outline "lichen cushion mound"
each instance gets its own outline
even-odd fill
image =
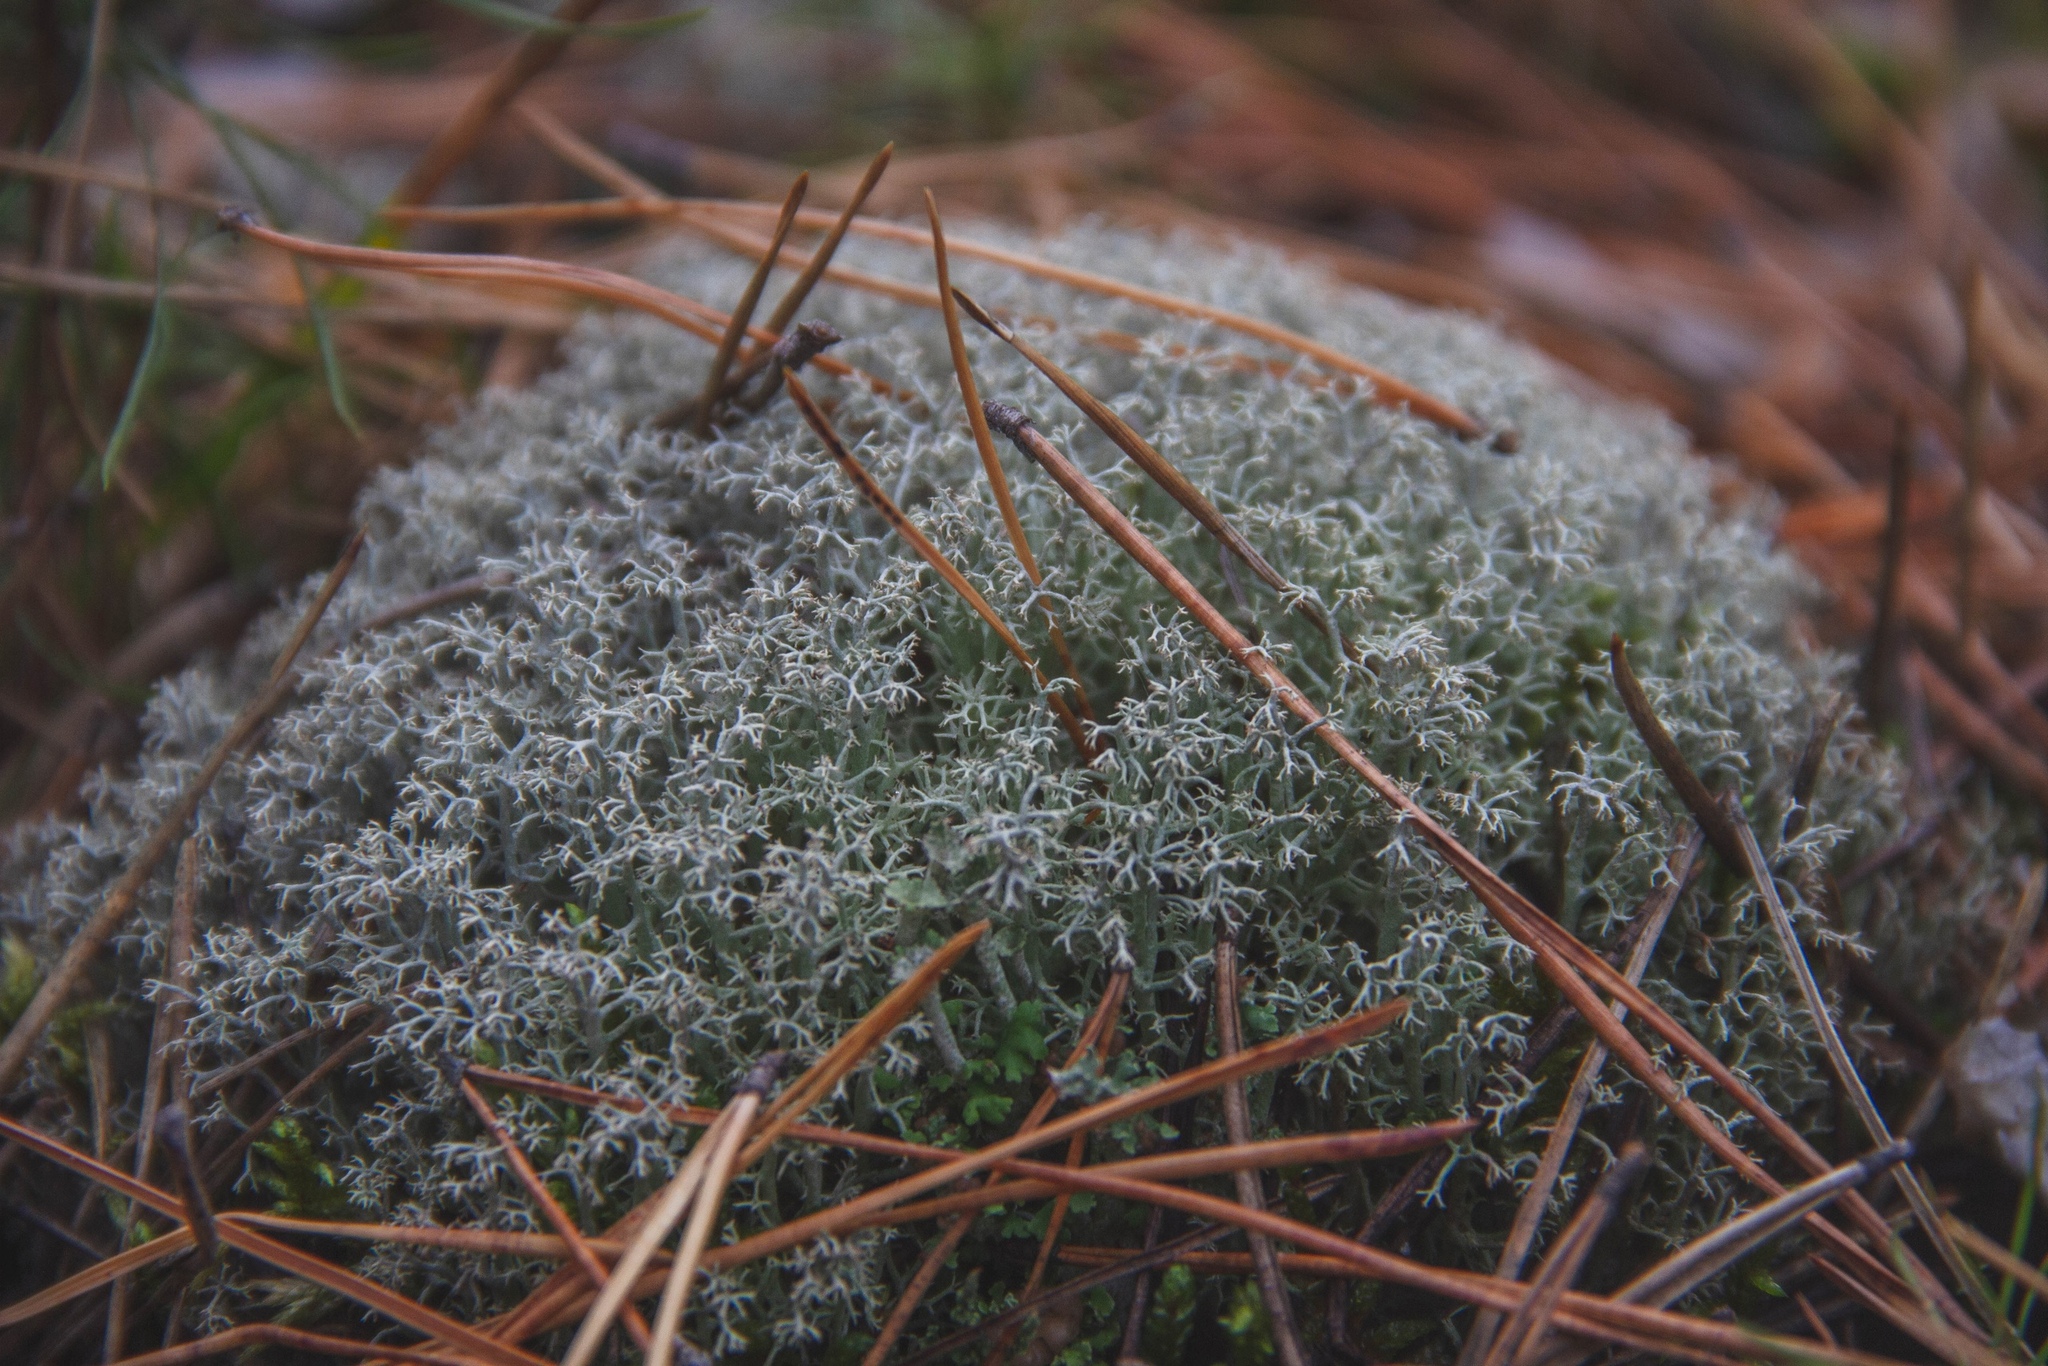
[[[1471,896],[1038,473],[1006,450],[1019,502],[1109,749],[1086,773],[1027,675],[846,484],[786,400],[705,442],[648,421],[699,387],[710,348],[644,318],[587,324],[560,370],[522,394],[492,393],[362,497],[370,548],[330,614],[325,653],[250,762],[229,769],[203,807],[202,945],[193,1057],[203,1076],[301,1028],[373,1006],[387,1023],[359,1062],[252,1158],[237,1199],[382,1219],[540,1229],[542,1224],[434,1063],[443,1052],[660,1100],[717,1103],[763,1049],[815,1056],[953,929],[987,916],[995,931],[944,987],[944,1011],[914,1017],[819,1113],[830,1122],[969,1145],[1009,1131],[1123,954],[1136,965],[1118,1084],[1182,1065],[1219,916],[1242,923],[1252,1037],[1303,1028],[1403,994],[1413,1007],[1399,1028],[1251,1090],[1264,1132],[1403,1124],[1466,1114],[1488,1121],[1443,1176],[1418,1254],[1489,1266],[1558,1098],[1500,1067],[1555,995]],[[1681,820],[1605,681],[1606,640],[1620,629],[1657,707],[1711,785],[1738,784],[1775,856],[1796,760],[1840,687],[1841,664],[1798,643],[1805,586],[1752,510],[1722,508],[1670,424],[1592,397],[1479,321],[1408,308],[1268,254],[1086,228],[1029,247],[1047,257],[1274,320],[1396,373],[1522,438],[1511,459],[1370,402],[1306,366],[1285,374],[1230,359],[1296,359],[1207,325],[966,261],[956,275],[1149,436],[1364,650],[1359,668],[1261,591],[1237,598],[1209,541],[1005,346],[969,337],[984,395],[1017,402],[1429,809],[1593,945],[1608,945],[1657,879]],[[835,353],[897,390],[813,377],[863,461],[1038,650],[1044,631],[979,470],[935,313],[828,286],[809,309],[849,337]],[[86,821],[17,834],[0,906],[47,962],[257,685],[296,613],[287,603],[231,657],[192,669],[158,691],[134,772],[97,781]],[[1735,879],[1711,875],[1682,901],[1649,974],[1649,991],[1809,1132],[1832,1116],[1820,1049],[1762,916]],[[916,1230],[872,1230],[709,1279],[690,1329],[712,1351],[825,1358],[870,1331],[923,1246]],[[504,1096],[500,1107],[570,1211],[597,1229],[646,1196],[678,1163],[690,1136],[660,1119]],[[1934,897],[1909,865],[1849,906],[1895,981],[1929,993],[1988,879],[1968,867]],[[1901,779],[1884,752],[1843,727],[1787,869],[1844,865],[1898,829]],[[1668,1117],[1642,1120],[1659,1162],[1631,1217],[1637,1262],[1748,1196]],[[840,1198],[900,1170],[886,1160],[786,1146],[736,1185],[728,1219],[742,1232]],[[392,1248],[365,1254],[362,1268],[467,1317],[506,1307],[549,1266]],[[975,1317],[1021,1284],[1042,1211],[1027,1205],[984,1220],[923,1322]],[[170,892],[160,875],[102,982],[124,1030],[144,1033]],[[506,585],[485,599],[355,635],[346,627],[429,589],[484,572]],[[746,263],[679,248],[656,277],[711,302],[738,295]],[[1401,1168],[1379,1163],[1316,1210],[1349,1229]],[[1141,1214],[1081,1201],[1071,1237],[1132,1243]],[[907,248],[851,244],[847,262],[926,283],[930,261]],[[194,1305],[227,1314],[262,1288],[224,1275]],[[1727,1099],[1702,1084],[1692,1094],[1767,1151]],[[289,1055],[303,1071],[339,1036],[327,1034]],[[1614,1126],[1596,1115],[1573,1170]],[[1214,1112],[1195,1108],[1192,1139],[1215,1139]]]

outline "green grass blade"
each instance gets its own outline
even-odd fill
[[[525,10],[501,0],[441,0],[446,4],[493,23],[519,31],[552,36],[627,39],[658,35],[684,26],[701,18],[707,11],[702,8],[644,20],[613,23],[573,23]]]
[[[148,330],[115,423],[109,434],[99,462],[100,484],[103,489],[110,486],[119,467],[149,385],[155,376],[171,330],[172,308],[166,295],[168,268],[160,261]]]

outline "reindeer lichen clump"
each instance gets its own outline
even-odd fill
[[[493,393],[363,498],[370,548],[329,617],[337,640],[246,766],[225,775],[206,803],[195,1066],[222,1066],[310,1024],[382,1022],[373,1046],[293,1131],[332,1175],[331,1197],[385,1217],[538,1229],[537,1217],[435,1065],[448,1053],[658,1099],[713,1104],[763,1050],[813,1054],[857,1019],[943,935],[985,915],[995,922],[975,964],[824,1107],[833,1123],[978,1142],[1018,1115],[1048,1041],[1069,1038],[1117,959],[1134,964],[1124,1051],[1095,1089],[1183,1058],[1220,920],[1239,925],[1252,1040],[1405,994],[1406,1024],[1250,1094],[1259,1131],[1485,1118],[1437,1185],[1428,1252],[1488,1267],[1555,1108],[1503,1063],[1555,997],[1468,891],[1033,469],[1011,471],[1044,586],[1022,573],[981,473],[936,314],[827,286],[808,309],[849,338],[834,353],[893,389],[815,379],[855,453],[1051,667],[1042,607],[1059,620],[1101,727],[1102,756],[1086,769],[1029,676],[853,491],[786,399],[702,438],[655,422],[699,391],[711,348],[642,318],[587,325],[560,370],[524,394]],[[1796,764],[1846,678],[1841,662],[1798,643],[1806,587],[1752,510],[1716,508],[1706,468],[1667,423],[1575,393],[1556,371],[1475,321],[1409,309],[1269,255],[1083,228],[1035,248],[1060,260],[1272,319],[1397,373],[1522,439],[1507,459],[1209,325],[963,262],[955,277],[1125,418],[1205,491],[1286,578],[1311,594],[1358,656],[1219,563],[1214,545],[1006,345],[969,336],[982,394],[1019,404],[1395,778],[1568,928],[1605,947],[1655,883],[1684,816],[1605,682],[1609,633],[1622,632],[1657,709],[1710,786],[1736,786],[1790,889],[1883,846],[1903,825],[1903,782],[1887,753],[1847,727],[1832,739],[1808,817],[1784,840]],[[135,773],[98,782],[86,822],[18,836],[1,901],[9,925],[52,956],[236,710],[290,624],[288,611],[159,692]],[[1681,899],[1645,987],[1804,1129],[1830,1122],[1826,1064],[1752,891],[1710,874]],[[801,1347],[873,1330],[908,1255],[876,1229],[710,1278],[695,1329],[708,1347]],[[505,1097],[506,1122],[585,1229],[602,1227],[660,1184],[684,1148],[665,1120]],[[1997,884],[1992,853],[1926,897],[1911,858],[1849,899],[1842,926],[1794,905],[1809,938],[1859,932],[1887,974],[1923,996]],[[1642,1247],[1671,1242],[1719,1219],[1742,1194],[1679,1127],[1643,1123],[1658,1162],[1630,1216]],[[739,1180],[729,1217],[750,1226],[862,1190],[879,1162],[784,1147]],[[464,1314],[497,1309],[541,1273],[533,1264],[388,1250],[365,1265]],[[1017,1289],[1030,1209],[984,1219],[939,1312],[969,1317]],[[671,284],[704,300],[737,296],[747,264],[684,251],[665,266]],[[489,596],[341,638],[348,623],[479,573]],[[149,893],[123,968],[158,960],[169,879]],[[920,280],[930,264],[905,248],[861,244],[841,259]],[[1395,1173],[1376,1169],[1344,1201],[1383,1192]],[[259,1153],[250,1181],[291,1175]],[[216,1308],[254,1291],[223,1279]]]

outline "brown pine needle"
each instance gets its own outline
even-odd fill
[[[94,957],[126,920],[151,876],[181,838],[202,800],[230,759],[266,722],[297,686],[290,667],[354,562],[362,543],[360,534],[350,542],[298,624],[288,647],[281,653],[267,685],[241,711],[159,823],[153,835],[109,889],[97,910],[74,934],[65,951],[0,1044],[0,1095],[13,1089],[46,1028],[82,980]]]
[[[1127,300],[1170,315],[1196,319],[1292,351],[1332,371],[1368,384],[1374,405],[1407,411],[1466,440],[1485,438],[1489,429],[1455,406],[1339,350],[1263,320],[1081,270],[1055,265],[1025,254],[955,238],[952,251],[1092,293]],[[706,229],[718,218],[761,217],[772,211],[765,206],[730,200],[672,199],[654,203],[630,198],[562,203],[509,204],[390,212],[393,219],[458,223],[589,222],[670,215]],[[930,247],[928,234],[907,226],[871,219],[856,219],[849,229],[866,236],[923,248]],[[1519,448],[1519,435],[1510,428],[1495,431],[1489,444],[1506,455]],[[827,228],[831,220],[821,213],[799,213],[798,227]],[[881,282],[894,297],[927,304],[920,291],[913,293],[891,282]]]
[[[0,1329],[26,1321],[164,1258],[181,1253],[195,1246],[195,1239],[189,1225],[177,1229],[103,1260],[68,1278],[0,1309]]]
[[[472,1075],[490,1084],[583,1106],[615,1108],[633,1114],[654,1107],[675,1123],[706,1127],[716,1120],[719,1111],[700,1107],[665,1104],[653,1107],[636,1097],[613,1094],[554,1080],[472,1064],[469,1069]],[[957,1150],[913,1143],[884,1136],[812,1124],[792,1123],[780,1135],[793,1140],[921,1162],[948,1162],[958,1155]]]
[[[1474,1121],[1441,1121],[1393,1130],[1361,1130],[1166,1152],[1091,1166],[1088,1170],[1154,1181],[1183,1180],[1269,1169],[1349,1163],[1402,1155],[1467,1136],[1477,1127]],[[861,1220],[859,1227],[894,1225],[941,1217],[962,1210],[977,1210],[991,1203],[1009,1203],[1056,1197],[1066,1191],[1057,1173],[1074,1169],[1078,1164],[1057,1165],[1007,1157],[993,1165],[1018,1179],[902,1205]]]
[[[1897,685],[1901,580],[1908,551],[1909,507],[1912,491],[1911,425],[1903,411],[1897,419],[1888,461],[1887,510],[1881,545],[1881,567],[1876,593],[1876,621],[1872,629],[1862,672],[1862,691],[1866,705],[1879,720],[1889,719],[1894,705],[1893,691]]]
[[[290,1089],[276,1098],[254,1122],[248,1125],[207,1169],[204,1183],[209,1191],[216,1190],[241,1162],[251,1145],[261,1138],[280,1115],[301,1101],[380,1033],[389,1018],[378,1014],[354,1034],[339,1043]]]
[[[229,1247],[354,1301],[419,1332],[461,1348],[470,1355],[503,1366],[545,1366],[541,1359],[484,1335],[465,1324],[420,1305],[380,1285],[262,1234],[238,1219],[224,1218],[215,1221],[220,1240]],[[186,1212],[179,1200],[158,1188],[139,1181],[24,1124],[0,1114],[0,1135],[170,1219],[182,1221]]]
[[[922,1001],[946,972],[989,930],[989,921],[980,921],[959,932],[870,1010],[863,1019],[764,1110],[760,1130],[738,1160],[743,1171],[782,1136],[799,1131],[829,1133],[843,1146],[919,1156],[925,1151],[895,1140],[825,1131],[797,1124],[802,1114],[825,1096]],[[496,1322],[498,1333],[519,1340],[552,1325],[576,1297],[576,1278],[558,1273],[516,1309]],[[584,1103],[604,1103],[632,1110],[645,1109],[644,1103],[477,1067],[474,1074],[496,1082]],[[664,1106],[663,1111],[684,1122],[717,1124],[724,1112]],[[647,1216],[654,1202],[649,1200],[614,1225],[614,1231],[630,1231]],[[943,1162],[955,1154],[933,1150]],[[699,1138],[700,1149],[709,1134]]]
[[[1649,1153],[1641,1143],[1630,1143],[1601,1178],[1583,1207],[1560,1235],[1549,1259],[1531,1283],[1529,1294],[1495,1339],[1483,1360],[1485,1366],[1504,1366],[1531,1361],[1538,1355],[1563,1294],[1575,1282],[1598,1237],[1618,1211],[1621,1201],[1649,1167]]]
[[[1374,1279],[1513,1313],[1529,1299],[1533,1289],[1479,1274],[1427,1266],[1269,1211],[1254,1211],[1218,1196],[1116,1174],[1103,1167],[1062,1168],[1045,1164],[1046,1178],[1101,1195],[1180,1210],[1202,1219],[1229,1224],[1343,1260]],[[1768,1359],[1811,1366],[1814,1361],[1874,1365],[1885,1360],[1842,1349],[1829,1350],[1805,1340],[1781,1338],[1749,1328],[1621,1303],[1580,1292],[1563,1291],[1551,1322],[1574,1335],[1658,1350],[1694,1360],[1711,1358]]]
[[[1630,664],[1625,643],[1618,632],[1611,635],[1611,674],[1625,711],[1669,783],[1717,853],[1730,869],[1742,870],[1747,867],[1743,844],[1721,803],[1709,792],[1653,709]]]
[[[1495,1267],[1495,1276],[1518,1280],[1609,1053],[1597,1039],[1587,1047],[1561,1110],[1550,1132],[1536,1172],[1524,1192]],[[1640,912],[1644,924],[1631,949],[1625,971],[1631,981],[1641,982],[1675,904],[1690,880],[1704,845],[1704,837],[1695,826],[1673,853],[1667,865],[1667,880],[1650,894]],[[1482,1310],[1475,1319],[1459,1356],[1460,1366],[1472,1366],[1487,1354],[1499,1324],[1496,1316]],[[1626,1006],[1615,1006],[1616,1017],[1625,1016]]]
[[[897,1300],[862,1360],[862,1366],[880,1366],[888,1357],[932,1283],[972,1226],[972,1212],[957,1216],[925,1256]],[[1096,1008],[1087,1021],[1064,1067],[1074,1067],[1095,1046],[1120,1006],[1129,982],[1128,970],[1113,971]],[[1057,1088],[1047,1085],[1018,1127],[1019,1134],[1036,1128],[1058,1100]],[[1063,1195],[1058,1202],[1041,1245],[1039,1261],[1021,1296],[1029,1299],[1043,1266],[1047,1250],[1057,1236],[1057,1225],[1067,1202]],[[986,1185],[999,1184],[1001,1176],[991,1176]],[[1069,1165],[1075,1165],[1077,1159],[1071,1151]],[[1078,1145],[1084,1136],[1076,1135],[1073,1143]]]
[[[1681,1298],[1805,1214],[1905,1160],[1911,1153],[1911,1144],[1902,1141],[1837,1168],[1693,1240],[1614,1293],[1617,1300],[1663,1307]]]
[[[362,1342],[271,1324],[242,1325],[186,1343],[123,1359],[114,1366],[180,1366],[208,1358],[267,1346],[284,1348],[301,1355],[367,1357],[435,1366],[475,1366],[472,1358],[449,1352],[436,1352],[378,1342]]]
[[[969,421],[970,430],[1011,545],[1035,590],[1043,586],[1043,576],[1025,531],[984,414],[960,327],[955,291],[952,286],[943,225],[932,193],[928,187],[924,192],[933,249],[938,290],[952,363]],[[1095,718],[1076,665],[1050,604],[1043,606],[1051,643],[1067,677],[1073,680],[1076,711],[1091,724]]]
[[[579,1267],[594,1288],[603,1289],[609,1273],[556,1200],[491,1105],[466,1074],[462,1061],[448,1054],[442,1058],[442,1067],[499,1146],[510,1170],[566,1247],[570,1261]],[[652,1342],[646,1322],[635,1307],[628,1304],[622,1314],[630,1334],[643,1353],[648,1352]]]
[[[1327,634],[1354,663],[1363,657],[1337,629],[1324,611],[1287,580],[1177,467],[1148,442],[1117,413],[956,286],[950,293],[977,323],[1014,348],[1051,381],[1139,468],[1198,522],[1229,553],[1323,633]]]
[[[1228,1059],[1220,1059],[1052,1120],[1027,1135],[1015,1136],[877,1189],[824,1211],[789,1222],[719,1250],[719,1265],[737,1265],[852,1226],[863,1217],[990,1168],[1006,1159],[1217,1087],[1236,1077],[1255,1075],[1293,1065],[1349,1045],[1389,1025],[1406,1013],[1407,1000],[1398,999],[1324,1026],[1254,1048]]]
[[[574,37],[573,28],[529,33],[509,58],[486,79],[451,122],[438,132],[389,198],[392,204],[420,204],[432,198],[449,176],[470,154],[498,114],[537,76],[562,55]],[[594,13],[603,0],[563,0],[552,16],[563,25],[576,25]]]
[[[991,921],[980,920],[959,931],[871,1009],[862,1020],[765,1108],[761,1132],[739,1163],[743,1171],[804,1113],[819,1102],[916,1008],[953,966],[989,931]]]
[[[579,265],[511,255],[470,255],[395,251],[320,242],[264,227],[243,209],[222,211],[222,227],[292,254],[332,266],[387,271],[428,277],[542,287],[628,307],[658,318],[697,338],[717,344],[730,320],[728,315],[700,302],[617,273]],[[826,373],[855,379],[879,393],[895,394],[894,387],[827,356],[815,362]],[[767,346],[776,339],[763,329],[750,327],[747,334]]]
[[[626,198],[658,201],[665,198],[658,188],[591,144],[549,111],[531,101],[520,101],[510,111],[556,156],[597,183]]]
[[[1154,576],[1245,670],[1262,683],[1356,774],[1454,869],[1507,932],[1532,951],[1537,964],[1617,1057],[1721,1159],[1774,1196],[1783,1188],[1694,1103],[1596,995],[1588,978],[1623,1002],[1665,1040],[1714,1079],[1810,1171],[1826,1171],[1829,1165],[1809,1143],[1707,1048],[1626,977],[1543,914],[1453,836],[1330,722],[1265,654],[1253,646],[1092,483],[1013,406],[993,402],[987,406],[992,427],[1004,433],[1045,470],[1131,557]],[[1810,1215],[1814,1230],[1840,1253],[1881,1278],[1897,1281],[1876,1259],[1828,1221]],[[1850,1211],[1873,1237],[1888,1242],[1891,1230],[1874,1208],[1858,1200]]]
[[[734,1167],[734,1158],[763,1096],[772,1088],[785,1056],[776,1052],[754,1067],[740,1086],[732,1118],[721,1133],[700,1184],[685,1232],[672,1265],[656,1318],[656,1338],[646,1366],[668,1366],[694,1278]]]
[[[768,278],[774,267],[808,187],[808,172],[798,174],[788,191],[769,244],[743,291],[720,338],[699,400],[695,423],[696,434],[701,438],[710,434],[729,369],[748,328]],[[768,328],[772,337],[780,329]]]
[[[146,1181],[154,1150],[155,1126],[165,1099],[190,1113],[190,1083],[184,1056],[186,1023],[191,999],[192,959],[199,892],[199,849],[197,837],[188,836],[181,845],[174,875],[175,890],[165,952],[164,990],[158,1001],[147,1058],[143,1096],[136,1130],[134,1176]],[[125,1353],[128,1280],[117,1280],[108,1300],[104,1360],[116,1360]],[[122,1219],[120,1245],[128,1246],[139,1211],[132,1205]]]
[[[699,1138],[682,1167],[659,1194],[597,1295],[562,1362],[562,1366],[589,1366],[616,1316],[634,1295],[635,1281],[698,1193],[712,1156],[737,1118],[741,1124],[750,1123],[759,1095],[746,1091]]]
[[[920,1366],[943,1359],[960,1348],[991,1334],[1002,1333],[994,1352],[1001,1353],[1026,1320],[1048,1308],[1132,1275],[1201,1255],[1193,1250],[1235,1231],[1225,1226],[1203,1226],[1149,1251],[1129,1251],[1122,1249],[1061,1249],[1058,1259],[1098,1268],[1041,1293],[1024,1295],[1012,1308],[933,1343],[905,1360],[902,1366]],[[1084,1261],[1075,1252],[1102,1254]],[[1344,1265],[1344,1274],[1356,1276],[1355,1268]],[[1246,1258],[1244,1271],[1251,1269]]]
[[[1256,1272],[1256,1282],[1267,1312],[1277,1354],[1283,1366],[1307,1366],[1291,1301],[1271,1243],[1259,1234],[1247,1233],[1247,1242]],[[1236,927],[1226,922],[1219,926],[1212,957],[1215,1001],[1215,1021],[1218,1057],[1228,1057],[1243,1050],[1239,998]],[[1232,1145],[1247,1145],[1250,1141],[1249,1109],[1242,1080],[1226,1085],[1221,1094],[1227,1135]],[[1233,1175],[1238,1202],[1250,1209],[1264,1209],[1265,1203],[1262,1180],[1254,1170],[1240,1170]]]
[[[1172,315],[1196,319],[1291,350],[1331,369],[1369,382],[1375,405],[1408,409],[1416,416],[1468,440],[1486,436],[1486,428],[1458,408],[1391,375],[1310,338],[1256,318],[1077,269],[1055,265],[1021,253],[956,238],[952,251],[1086,291],[1127,300]],[[919,247],[930,247],[927,235],[907,226],[873,220],[859,220],[853,229],[869,236]],[[758,217],[763,207],[734,201],[697,201],[692,210],[723,216]],[[1520,444],[1514,431],[1500,431],[1491,439],[1494,449],[1509,454]],[[627,217],[642,211],[627,203],[617,204]],[[812,227],[815,216],[803,215],[799,222]]]
[[[1887,1148],[1894,1142],[1889,1129],[1847,1051],[1779,892],[1750,825],[1731,798],[1722,807],[1744,851],[1747,870],[1761,895],[1769,919],[1834,1072],[1874,1144]],[[1898,1182],[1915,1217],[1986,1326],[2011,1348],[2022,1347],[1991,1300],[1988,1292],[1951,1239],[1934,1203],[1911,1166],[1901,1166]]]
[[[1086,766],[1100,756],[1099,746],[1061,695],[1052,690],[1050,682],[1016,635],[944,553],[909,519],[858,461],[853,457],[793,371],[785,370],[785,382],[802,415],[856,489],[998,636],[1007,649],[1028,670]]]
[[[826,1095],[925,998],[945,972],[989,930],[985,919],[960,932],[878,1003],[854,1028],[766,1108],[760,1130],[738,1160],[743,1171],[782,1136],[802,1131],[834,1134],[828,1141],[852,1148],[915,1156],[931,1162],[922,1149],[885,1138],[823,1131],[796,1123],[802,1114]],[[556,1324],[565,1308],[576,1303],[576,1278],[558,1273],[515,1310],[498,1321],[500,1332],[517,1340]],[[562,1084],[476,1069],[477,1073],[544,1094],[580,1099]],[[661,1107],[686,1122],[717,1123],[720,1112],[692,1111],[679,1107]],[[614,1225],[614,1230],[631,1230],[647,1213],[652,1203],[648,1201]],[[600,1096],[600,1102],[630,1109],[645,1108],[641,1103]],[[937,1161],[950,1161],[955,1154],[944,1152]]]
[[[870,162],[853,194],[799,275],[774,309],[766,326],[769,332],[779,335],[789,327],[819,281],[828,271],[849,227],[884,174],[893,155],[894,146],[892,142],[885,145]]]
[[[1103,1063],[1110,1057],[1116,1037],[1116,1023],[1130,986],[1130,966],[1120,958],[1094,1011],[1063,1066],[1067,1068],[1077,1066],[1092,1050]],[[1019,1298],[1027,1300],[1033,1297],[1048,1270],[1071,1204],[1071,1195],[1063,1190],[1055,1199],[1035,1259]],[[1018,1131],[1036,1128],[1059,1100],[1056,1088],[1046,1087]],[[1070,1139],[1064,1165],[1071,1168],[1080,1164],[1089,1135],[1080,1132]],[[990,1362],[995,1362],[1009,1349],[1015,1333],[1004,1333],[990,1351]]]

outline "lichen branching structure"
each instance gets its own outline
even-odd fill
[[[1489,1267],[1576,1050],[1531,1080],[1499,1065],[1555,996],[1474,899],[1033,468],[1003,452],[1046,582],[1035,595],[1007,542],[972,445],[937,314],[827,285],[808,309],[847,336],[835,353],[898,391],[812,377],[857,455],[1056,671],[1039,607],[1058,615],[1101,724],[1107,753],[1086,773],[1027,673],[852,491],[785,398],[703,441],[650,420],[698,391],[711,348],[640,317],[588,321],[558,371],[523,393],[492,392],[362,497],[370,548],[327,619],[325,653],[248,763],[230,769],[203,807],[203,937],[192,1055],[200,1074],[367,1004],[389,1020],[371,1048],[243,1175],[238,1198],[392,1219],[544,1227],[434,1063],[442,1051],[660,1100],[719,1102],[762,1049],[816,1056],[950,930],[988,916],[988,944],[820,1110],[827,1121],[971,1144],[1004,1134],[1034,1094],[1037,1044],[1060,1056],[1120,952],[1135,961],[1122,1077],[1180,1066],[1219,919],[1242,926],[1247,1027],[1254,1040],[1404,994],[1414,1005],[1403,1026],[1250,1091],[1261,1132],[1390,1125],[1469,1114],[1486,1120],[1439,1181],[1419,1254]],[[1833,739],[1809,824],[1782,841],[1792,769],[1847,671],[1799,642],[1812,590],[1772,544],[1762,506],[1716,503],[1711,469],[1667,422],[1597,397],[1479,321],[1404,307],[1268,253],[1085,227],[1028,247],[1050,258],[1271,319],[1376,364],[1523,438],[1513,458],[1449,435],[1234,333],[955,257],[956,278],[1150,437],[1362,651],[1357,665],[1247,575],[1235,592],[1209,539],[1005,345],[969,335],[983,395],[1017,403],[1398,780],[1565,925],[1605,946],[1653,885],[1683,817],[1605,681],[1609,633],[1623,632],[1652,700],[1710,787],[1736,786],[1788,885],[1881,847],[1905,819],[1901,773],[1853,723]],[[93,782],[88,819],[17,834],[0,894],[7,925],[50,959],[262,677],[295,612],[287,602],[238,649],[166,683],[150,705],[140,760]],[[1712,871],[1679,905],[1646,988],[1805,1129],[1832,1122],[1823,1057],[1765,921],[1738,879]],[[916,1231],[874,1230],[709,1279],[690,1329],[708,1348],[807,1353],[870,1327],[921,1248]],[[632,1207],[678,1164],[689,1135],[660,1119],[505,1096],[499,1108],[574,1215],[593,1230]],[[1939,885],[1911,858],[1849,899],[1848,924],[1898,985],[1924,996],[2000,879],[1995,838]],[[1721,1218],[1749,1195],[1652,1106],[1642,1130],[1659,1159],[1622,1242],[1640,1256]],[[785,1145],[737,1183],[728,1218],[747,1229],[841,1198],[897,1170],[886,1161]],[[461,1314],[503,1308],[547,1265],[390,1248],[362,1265]],[[1030,1259],[1033,1208],[985,1218],[929,1312],[966,1317],[1014,1292]],[[124,1029],[144,1033],[171,894],[166,870],[100,980]],[[652,274],[695,298],[735,298],[748,264],[682,247]],[[370,633],[349,626],[434,587],[484,572],[505,587]],[[1597,1159],[1629,1087],[1612,1066],[1569,1172]],[[930,259],[902,247],[851,244],[845,262],[928,283]],[[1383,1163],[1318,1214],[1351,1228],[1400,1167]],[[1141,1215],[1106,1203],[1075,1215],[1078,1238],[1130,1243]],[[258,1290],[226,1277],[201,1309],[226,1314]],[[1762,1145],[1731,1103],[1703,1085],[1692,1094]],[[1837,932],[1804,902],[1793,913],[1815,941]],[[1218,1115],[1197,1106],[1191,1139],[1217,1140]]]

